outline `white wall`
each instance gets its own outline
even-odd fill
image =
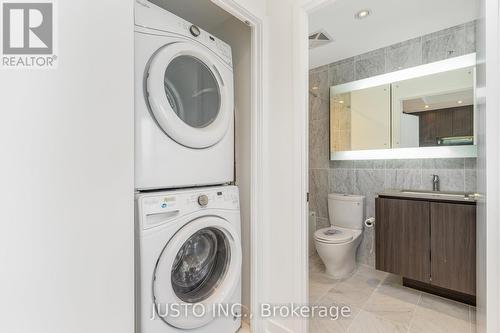
[[[236,3],[243,8],[247,10],[255,16],[260,18],[264,18],[267,14],[267,10],[266,6],[268,1],[274,1],[272,0],[228,0],[230,1],[223,0],[230,3],[231,1]],[[211,1],[215,2],[219,2],[222,0],[211,0]]]
[[[0,332],[133,332],[133,23],[133,1],[112,0],[104,2],[74,0],[58,2],[59,44],[59,69],[52,71],[1,72],[0,78],[2,121],[0,125],[0,144],[4,159],[0,164],[2,191],[1,203],[3,228],[0,238],[0,261],[2,265],[0,277],[0,311],[5,314],[0,322]],[[266,50],[265,54],[266,98],[264,140],[266,147],[264,158],[264,239],[261,245],[264,254],[262,299],[254,301],[278,303],[296,301],[305,287],[296,277],[302,269],[293,250],[296,244],[294,229],[300,218],[289,205],[295,203],[294,164],[295,119],[292,115],[292,1],[234,0],[266,21]],[[296,330],[296,323],[274,318],[265,328],[270,332]]]
[[[58,1],[58,13],[54,20],[59,26],[59,68],[51,71],[0,71],[1,100],[0,147],[3,156],[0,165],[1,200],[0,267],[0,331],[12,333],[23,332],[71,333],[86,332],[133,332],[133,55],[133,1],[113,0],[97,2],[84,0]]]
[[[299,170],[301,166],[297,165],[299,145],[297,138],[306,133],[297,133],[298,116],[295,112],[294,79],[294,61],[297,55],[294,51],[294,0],[284,0],[280,1],[267,1],[267,59],[266,63],[267,75],[266,97],[267,102],[265,135],[264,139],[266,143],[265,166],[264,201],[266,205],[264,219],[265,224],[263,250],[265,260],[264,273],[264,302],[279,304],[302,303],[302,292],[307,286],[302,276],[307,267],[302,267],[301,256],[307,256],[307,244],[300,244],[297,232],[302,222],[307,224],[306,219],[302,221],[301,210],[296,197],[301,196],[301,204],[305,204],[305,193],[298,193],[297,182],[300,182]],[[300,332],[300,323],[296,320],[277,318],[268,319],[265,326],[266,332]],[[304,238],[307,243],[307,235],[303,234]],[[304,253],[300,253],[302,245]]]

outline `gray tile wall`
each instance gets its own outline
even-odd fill
[[[387,188],[432,189],[432,174],[438,174],[441,179],[441,190],[475,192],[476,188],[476,159],[438,159],[404,160],[348,161],[329,161],[329,90],[330,86],[452,57],[474,52],[475,48],[475,23],[471,22],[434,33],[317,68],[311,70],[309,79],[310,91],[309,156],[309,171],[310,210],[317,213],[317,229],[329,226],[327,203],[327,193],[335,192],[366,195],[365,213],[367,217],[375,215],[374,203],[377,193]],[[374,229],[365,229],[363,239],[357,254],[357,260],[362,263],[375,266]]]
[[[476,43],[475,39],[476,21],[466,23],[416,38],[399,43],[326,65],[310,70],[313,72],[321,72],[327,69],[329,70],[329,82],[331,86],[403,69],[467,54],[475,51]]]

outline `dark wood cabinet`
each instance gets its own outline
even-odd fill
[[[452,136],[473,136],[473,128],[474,124],[473,115],[473,108],[463,107],[461,108],[456,108],[452,115],[453,115],[452,119],[453,127],[453,132]]]
[[[474,205],[451,204],[445,203],[431,203],[431,213],[430,217],[431,227],[431,283],[437,286],[454,290],[467,294],[475,295],[476,289],[476,225],[475,221],[476,209]]]
[[[422,112],[418,114],[419,118],[419,143],[421,147],[430,146],[435,146],[437,143],[437,136],[438,138],[436,119],[436,113],[429,111],[427,112]]]
[[[436,146],[438,143],[438,138],[448,137],[469,136],[473,136],[474,131],[473,108],[472,106],[464,106],[445,109],[419,112],[413,114],[419,117],[419,142],[420,146]]]
[[[455,111],[450,111],[446,110],[448,111],[437,111],[436,114],[436,137],[449,137],[453,136],[454,128],[453,120]]]
[[[394,199],[385,199],[377,198],[376,203],[377,207],[376,212],[376,268],[385,271],[407,277],[418,281],[429,282],[430,271],[429,252],[430,243],[429,236],[430,223],[422,223],[422,221],[428,220],[429,212],[429,202]]]
[[[438,294],[473,304],[476,290],[476,208],[475,203],[442,202],[420,199],[408,199],[393,197],[378,197],[376,201],[376,226],[375,231],[376,253],[376,269],[402,276],[409,286]]]

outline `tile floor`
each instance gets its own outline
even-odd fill
[[[401,332],[416,333],[475,333],[475,307],[414,290],[402,286],[400,278],[394,275],[379,271],[367,266],[360,266],[351,277],[341,280],[333,280],[324,274],[324,267],[319,257],[313,255],[310,259],[310,304],[325,305],[350,306],[352,315],[348,317],[341,317],[337,320],[318,318],[310,320],[310,333],[335,333],[339,332],[362,333],[397,333]]]

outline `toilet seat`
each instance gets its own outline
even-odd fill
[[[354,230],[336,227],[326,227],[328,228],[323,228],[316,231],[314,235],[315,240],[325,243],[332,244],[339,244],[348,242],[354,239]],[[331,233],[334,229],[335,233]]]

